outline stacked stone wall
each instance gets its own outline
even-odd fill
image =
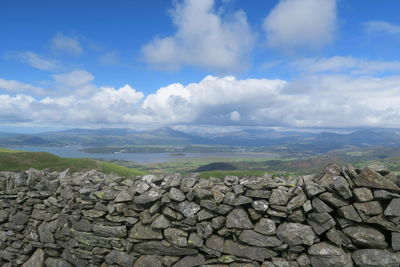
[[[314,266],[400,266],[400,188],[393,182],[392,175],[387,169],[374,167],[360,170],[351,166],[341,167],[331,164],[321,173],[314,176],[293,177],[286,179],[267,176],[238,179],[232,176],[221,179],[201,179],[196,175],[183,176],[176,174],[157,176],[150,175],[126,179],[93,171],[83,173],[53,172],[39,171],[31,169],[26,172],[0,172],[0,266],[45,266],[49,267],[88,266],[158,267],[165,266],[183,267],[198,266],[261,267]]]

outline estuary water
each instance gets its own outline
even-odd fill
[[[180,156],[169,153],[109,153],[105,154],[91,153],[80,151],[83,147],[77,146],[65,146],[63,147],[9,147],[12,149],[36,152],[46,152],[54,154],[61,157],[70,158],[83,158],[104,159],[108,160],[112,159],[117,160],[131,161],[143,164],[150,163],[159,163],[183,160],[187,159],[188,160],[194,158],[223,157],[232,157],[230,158],[242,157],[251,158],[249,157],[262,158],[273,158],[276,156],[267,154],[246,153],[242,152],[239,153],[227,152],[193,153],[185,153]]]

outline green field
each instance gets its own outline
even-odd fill
[[[101,171],[105,173],[114,173],[126,177],[146,174],[145,172],[132,168],[128,168],[111,163],[85,158],[62,158],[52,154],[44,152],[33,152],[17,151],[0,148],[0,171],[22,171],[31,168],[40,169],[38,170],[47,169],[57,171],[62,171],[69,168],[71,172],[84,171],[93,170],[93,169]]]

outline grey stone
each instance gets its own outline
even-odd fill
[[[356,200],[360,202],[365,202],[373,200],[374,197],[370,189],[365,187],[360,187],[362,188],[355,188],[353,191],[354,195]]]
[[[241,229],[252,229],[253,225],[248,216],[245,210],[241,208],[236,208],[230,212],[227,217],[226,223],[226,227],[228,228]]]
[[[156,241],[149,241],[147,242],[143,242],[138,244],[134,246],[134,251],[145,255],[159,255],[180,256],[191,255],[195,255],[199,252],[196,249],[176,247],[171,245],[167,245],[162,242]]]
[[[74,266],[86,266],[88,265],[88,261],[84,259],[83,259],[77,255],[70,249],[65,249],[62,254],[61,257],[70,263]]]
[[[268,218],[262,218],[256,223],[254,227],[254,231],[266,235],[272,235],[276,234],[276,225],[274,221]]]
[[[158,257],[156,257],[152,255],[143,255],[139,257],[134,264],[133,267],[163,267],[162,260]]]
[[[107,213],[105,212],[100,210],[94,209],[90,209],[92,210],[83,210],[82,213],[85,217],[94,218],[99,218],[105,215]]]
[[[88,219],[83,219],[78,221],[73,219],[69,220],[71,221],[73,229],[77,230],[78,231],[90,232],[92,230],[92,226]]]
[[[22,212],[17,212],[13,217],[12,215],[11,222],[12,222],[17,225],[22,225],[26,224],[29,220],[29,216]]]
[[[283,242],[274,236],[267,236],[256,232],[251,230],[243,230],[239,237],[239,240],[247,244],[252,246],[263,247],[277,247],[281,245],[282,243]]]
[[[290,246],[303,245],[303,244],[309,246],[313,244],[316,237],[315,234],[310,226],[297,223],[283,223],[278,226],[277,230],[277,234],[278,238]]]
[[[144,225],[139,222],[132,227],[132,228],[129,232],[129,237],[131,238],[143,240],[159,239],[163,239],[162,232],[158,229],[154,229],[149,225]]]
[[[48,267],[73,267],[73,265],[72,265],[66,261],[60,258],[54,258],[50,257],[45,260],[45,266]]]
[[[352,196],[353,195],[351,190],[349,184],[345,178],[341,176],[334,176],[333,179],[333,186],[332,186],[334,189],[342,198],[347,199],[351,198]]]
[[[226,176],[224,179],[224,183],[228,186],[230,186],[238,184],[238,183],[239,180],[237,176]]]
[[[399,267],[400,259],[398,255],[387,250],[375,249],[361,249],[353,252],[352,254],[352,258],[356,266],[367,267]]]
[[[245,195],[249,197],[255,198],[259,198],[268,199],[270,197],[271,193],[271,191],[267,190],[252,190],[250,189],[246,191]]]
[[[400,195],[395,193],[389,192],[385,190],[375,190],[374,193],[374,198],[381,200],[388,200],[394,198],[400,198]]]
[[[277,253],[269,249],[260,247],[253,247],[240,244],[231,240],[225,240],[224,245],[223,251],[225,254],[229,254],[234,255],[238,257],[246,258],[262,262],[268,259],[277,255]]]
[[[200,202],[200,206],[201,206],[209,210],[213,211],[217,208],[217,204],[216,204],[215,200],[211,199],[202,199]]]
[[[254,210],[262,212],[264,212],[268,209],[269,205],[267,201],[265,200],[256,200],[258,201],[253,201],[251,204],[254,209]]]
[[[307,197],[301,188],[297,188],[295,191],[296,196],[291,199],[288,203],[287,206],[287,210],[290,211],[294,210],[303,206],[303,205],[307,199]]]
[[[269,200],[270,205],[285,205],[288,203],[290,194],[286,191],[279,189],[273,189],[270,197]]]
[[[347,206],[341,207],[338,211],[339,215],[349,220],[355,221],[358,222],[362,222],[362,220],[358,213],[352,204]]]
[[[398,198],[394,199],[393,198],[386,209],[385,208],[384,215],[387,216],[400,216],[400,199]]]
[[[223,237],[216,235],[211,235],[206,241],[206,247],[211,248],[209,249],[215,250],[221,252],[223,251],[224,239]]]
[[[53,237],[52,230],[53,230],[49,223],[43,222],[38,228],[39,238],[40,236],[40,241],[44,243],[54,243],[54,239]]]
[[[127,236],[127,230],[125,225],[117,226],[112,226],[97,224],[93,224],[93,232],[98,235],[100,236],[109,237],[118,237],[123,238]]]
[[[356,209],[363,220],[364,220],[370,216],[379,215],[383,213],[383,211],[382,207],[378,201],[369,201],[371,202],[367,202],[355,203],[353,204]]]
[[[314,198],[311,203],[312,203],[312,209],[319,213],[323,213],[325,212],[329,213],[333,211],[327,204],[318,198]]]
[[[346,253],[340,248],[329,244],[325,242],[321,242],[311,246],[308,251],[311,257],[311,265],[321,267],[352,267],[353,265],[350,253]]]
[[[392,232],[391,241],[392,249],[395,250],[400,250],[400,233],[394,232]]]
[[[45,262],[45,253],[43,249],[39,248],[34,252],[34,254],[21,266],[24,267],[43,267]]]
[[[200,222],[196,224],[197,233],[200,237],[204,238],[208,238],[213,232],[213,230],[210,222],[204,221],[205,222]]]
[[[170,225],[170,221],[162,214],[161,214],[152,222],[151,227],[157,229],[164,229],[169,227]]]
[[[354,181],[356,185],[370,188],[388,190],[396,192],[400,192],[400,188],[393,182],[386,178],[382,176],[377,172],[370,168],[366,167],[365,167]]]
[[[173,265],[172,267],[191,267],[198,266],[202,265],[206,263],[205,258],[202,254],[199,254],[195,256],[187,256],[183,258]]]
[[[135,259],[134,257],[123,251],[112,250],[111,252],[106,255],[105,260],[107,264],[117,264],[124,267],[130,267],[132,266]]]
[[[351,226],[344,229],[343,232],[357,245],[361,247],[368,248],[372,248],[383,249],[388,247],[388,245],[385,240],[385,236],[379,231],[370,226],[363,225],[360,225],[356,226]]]
[[[162,197],[162,193],[160,191],[150,190],[151,191],[147,191],[142,194],[138,196],[134,197],[134,203],[144,205],[151,203],[158,200]]]
[[[335,194],[329,192],[325,192],[319,196],[320,199],[332,206],[336,208],[348,205],[349,204],[348,201],[345,200],[339,196]]]
[[[197,233],[193,232],[191,232],[188,239],[188,246],[193,247],[202,247],[204,242],[203,238],[200,237]]]
[[[123,191],[119,193],[116,197],[114,201],[116,203],[124,202],[128,202],[132,200],[133,200],[133,199],[132,195],[128,192],[127,191]]]
[[[181,202],[179,205],[179,210],[185,217],[190,218],[195,216],[198,211],[200,211],[201,207],[197,204],[194,202],[190,202],[184,201],[186,202]]]
[[[311,198],[320,194],[326,191],[326,189],[318,184],[313,182],[307,182],[305,185],[304,189],[307,196]]]
[[[309,225],[311,226],[315,233],[319,235],[327,231],[333,227],[336,223],[334,219],[329,214],[325,212],[325,213],[310,213],[307,219]]]
[[[224,227],[224,225],[226,221],[226,217],[220,216],[213,218],[211,222],[211,225],[213,229],[220,229],[223,225]]]
[[[197,214],[198,221],[200,221],[207,220],[216,216],[215,214],[210,211],[206,210],[207,209],[204,209],[200,210]]]
[[[179,229],[173,228],[168,228],[164,230],[164,236],[167,241],[177,246],[182,247],[186,247],[188,243],[187,244],[187,239],[188,233]]]
[[[185,195],[182,191],[178,189],[173,187],[174,188],[171,188],[168,194],[169,199],[180,202],[186,199]]]

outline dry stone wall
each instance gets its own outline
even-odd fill
[[[351,166],[341,167],[331,164],[320,175],[296,177],[289,179],[273,178],[269,176],[244,178],[230,177],[223,179],[200,179],[196,175],[188,176],[173,175],[155,176],[151,175],[126,179],[93,171],[84,173],[48,172],[33,170],[18,173],[0,172],[0,266],[45,266],[49,267],[94,266],[152,267],[165,266],[183,267],[198,266],[262,267],[313,266],[400,266],[400,188],[391,180],[389,171],[377,167],[358,170]]]

